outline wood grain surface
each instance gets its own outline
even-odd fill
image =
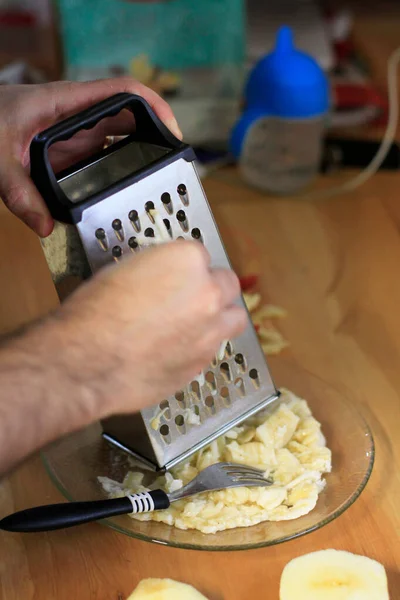
[[[5,600],[55,598],[60,600],[72,598],[100,600],[125,598],[142,577],[170,577],[191,583],[213,600],[277,599],[281,570],[289,559],[309,551],[330,547],[366,554],[383,562],[388,571],[392,600],[400,600],[400,518],[399,509],[400,487],[400,276],[400,206],[398,200],[400,181],[399,175],[378,175],[366,186],[351,194],[326,201],[271,200],[242,186],[234,170],[223,173],[228,182],[215,180],[207,182],[206,189],[229,251],[238,270],[253,268],[247,250],[243,253],[243,234],[261,250],[256,258],[262,273],[262,289],[265,299],[288,308],[289,318],[282,323],[282,331],[292,344],[286,354],[292,360],[336,386],[359,404],[373,431],[377,448],[376,464],[370,483],[358,501],[341,517],[326,527],[305,537],[272,548],[236,553],[208,553],[171,549],[133,540],[95,524],[74,530],[24,536],[1,533],[0,538],[0,594]],[[29,320],[44,314],[57,302],[39,244],[34,236],[2,208],[0,214],[0,325],[2,332],[7,332]],[[60,501],[61,497],[48,478],[38,458],[33,458],[0,485],[0,515],[36,504]]]

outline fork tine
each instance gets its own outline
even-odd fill
[[[231,470],[233,471],[226,471],[227,475],[233,480],[240,482],[247,480],[251,480],[263,482],[267,482],[267,484],[273,484],[273,479],[265,476],[263,472],[260,471],[252,473],[250,472]]]
[[[250,479],[258,481],[266,481],[267,479],[261,476],[249,475],[238,475],[232,474],[231,477],[237,481],[241,481]]]
[[[264,477],[264,472],[260,471],[255,471],[243,469],[231,468],[233,469],[226,469],[225,473],[232,474],[237,474],[251,476]]]
[[[169,493],[168,496],[171,502],[200,493],[225,489],[236,487],[266,487],[274,484],[273,479],[265,477],[262,470],[233,463],[216,463],[207,467],[196,476],[193,480],[177,491]]]
[[[248,478],[244,479],[240,479],[235,481],[238,485],[245,487],[247,486],[252,487],[250,486],[259,487],[266,487],[272,485],[272,482],[269,480],[263,479],[265,480],[259,479]]]
[[[243,472],[252,473],[263,474],[264,472],[263,470],[253,467],[247,466],[247,465],[232,463],[217,463],[218,467],[225,471],[228,470],[237,470]]]
[[[226,462],[224,463],[218,463],[220,464],[224,467],[235,467],[252,470],[262,472],[262,470],[256,467],[255,467],[241,463]]]
[[[261,474],[265,471],[258,470],[260,469],[251,468],[244,466],[234,466],[230,467],[226,467],[226,470],[234,470],[239,472],[252,473]]]

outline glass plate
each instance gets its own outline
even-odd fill
[[[364,488],[370,476],[374,460],[374,446],[371,432],[356,406],[331,385],[297,366],[276,358],[268,362],[278,387],[283,386],[307,400],[314,416],[322,423],[322,430],[332,451],[333,470],[326,477],[327,485],[319,497],[316,507],[309,514],[294,520],[277,522],[266,522],[246,528],[238,528],[212,534],[204,534],[195,530],[181,530],[161,523],[151,522],[140,522],[127,516],[111,518],[100,522],[129,536],[148,541],[176,547],[201,550],[241,550],[277,544],[311,532],[327,524],[343,513],[358,497]],[[121,481],[129,467],[128,458],[124,453],[112,447],[102,439],[100,426],[96,424],[84,430],[64,438],[54,444],[43,453],[43,459],[48,472],[58,488],[68,500],[87,500],[104,498],[105,494],[97,480],[97,476],[106,476]]]

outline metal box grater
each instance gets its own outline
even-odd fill
[[[129,94],[119,94],[39,134],[31,144],[31,175],[57,223],[54,232],[42,244],[61,300],[80,282],[109,262],[123,260],[124,256],[139,253],[146,247],[166,239],[195,239],[206,246],[211,256],[212,267],[231,267],[194,165],[195,156],[192,149],[175,138],[150,109],[143,99]],[[173,396],[160,400],[160,404],[143,410],[137,414],[109,417],[102,422],[104,438],[157,469],[169,469],[248,417],[276,400],[278,395],[273,383],[255,331],[249,318],[248,327],[240,337],[227,343],[206,371]],[[116,114],[127,107],[135,114],[136,128],[135,133],[56,177],[49,164],[47,153],[51,143],[69,138],[81,129],[92,127],[106,116]],[[237,304],[245,305],[241,297]]]

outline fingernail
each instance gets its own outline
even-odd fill
[[[178,139],[182,140],[183,136],[183,135],[181,131],[175,118],[171,118],[167,123],[167,125],[170,130]]]

